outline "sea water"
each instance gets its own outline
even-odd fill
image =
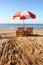
[[[29,27],[33,27],[34,30],[42,30],[43,28],[43,24],[0,24],[0,30],[15,30],[19,27],[25,27],[25,28]]]

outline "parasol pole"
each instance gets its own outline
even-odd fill
[[[25,24],[23,19],[23,26],[25,29]]]

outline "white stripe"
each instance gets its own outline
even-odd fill
[[[24,16],[29,15],[29,13],[25,11],[23,12],[21,12],[21,16],[24,15]]]
[[[20,17],[15,17],[16,20],[20,20]]]
[[[24,16],[22,15],[26,16],[26,19],[32,19],[30,15],[27,11],[23,11],[25,12],[21,12],[21,16]]]
[[[28,15],[26,15],[26,19],[33,19]]]

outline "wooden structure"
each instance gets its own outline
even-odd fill
[[[16,36],[28,36],[33,35],[33,28],[31,26],[30,28],[26,28],[26,31],[25,28],[18,28],[16,31]]]
[[[30,28],[26,28],[25,35],[26,36],[34,35],[33,34],[33,28],[31,26]]]
[[[22,28],[18,28],[16,31],[16,35],[19,36],[24,36],[25,35],[25,31],[23,27]]]

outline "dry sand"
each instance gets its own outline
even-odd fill
[[[37,32],[37,30],[32,33],[42,35],[40,36],[35,36],[31,37],[33,36],[25,37],[16,37],[15,32],[16,31],[0,31],[0,65],[43,65],[43,31],[42,30],[40,31],[38,30]]]

